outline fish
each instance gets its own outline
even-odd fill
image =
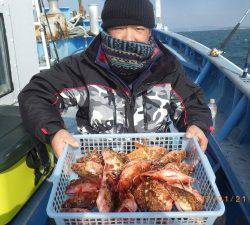
[[[98,192],[100,188],[100,184],[101,182],[100,178],[92,179],[85,179],[79,178],[75,180],[73,180],[67,185],[65,193],[68,195],[80,195],[84,193],[89,193]]]
[[[131,162],[126,165],[120,176],[119,182],[118,183],[118,187],[119,191],[123,191],[128,190],[132,187],[133,183],[136,183],[136,181],[142,173],[150,169],[152,163],[148,160],[137,160]]]
[[[99,192],[96,202],[97,207],[100,213],[101,212],[109,212],[113,210],[114,206],[112,190],[108,181],[108,177],[109,167],[110,166],[106,165],[104,167],[103,175]]]
[[[187,184],[185,183],[190,183],[194,182],[194,179],[191,177],[183,173],[178,169],[166,168],[162,168],[164,169],[150,171],[143,173],[140,176],[142,179],[146,177],[146,178],[157,179],[163,181],[164,181],[169,184],[181,182]]]
[[[129,192],[121,194],[120,195],[120,205],[118,207],[117,212],[136,212],[138,208],[138,207],[135,200],[133,195]]]

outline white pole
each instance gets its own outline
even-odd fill
[[[54,14],[61,13],[61,12],[58,5],[58,0],[48,0],[49,6],[49,10],[48,14]]]
[[[47,44],[44,31],[43,26],[42,27],[40,18],[41,16],[40,9],[39,5],[38,0],[34,0],[36,12],[37,14],[38,23],[40,27],[41,31],[41,36],[42,44],[44,52],[45,59],[46,65],[45,67],[41,67],[38,69],[42,70],[45,69],[49,69],[50,67],[50,62],[47,48]]]
[[[155,4],[156,8],[156,18],[161,19],[161,0],[156,0]]]
[[[90,30],[92,34],[97,35],[99,34],[99,30],[98,15],[98,5],[96,4],[91,4],[89,5],[89,9],[90,25]]]
[[[155,12],[157,27],[158,29],[162,29],[162,15],[161,8],[162,10],[161,4],[161,0],[155,0]]]

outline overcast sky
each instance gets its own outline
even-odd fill
[[[250,0],[161,0],[162,4],[163,20],[170,29],[177,30],[187,30],[217,28],[230,27],[234,26],[248,8],[250,8]],[[77,0],[59,0],[60,5],[64,6],[68,6],[72,7],[77,8]],[[82,0],[82,1],[86,8],[91,3],[96,3],[100,5],[100,12],[103,5],[104,0]],[[250,27],[250,12],[248,16],[242,24],[242,26],[246,27]]]

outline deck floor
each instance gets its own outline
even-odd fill
[[[241,186],[247,196],[248,199],[250,199],[250,143],[248,144],[238,144],[234,141],[237,131],[235,130],[230,134],[229,138],[226,139],[220,142],[219,143],[223,154],[233,171]],[[224,122],[220,116],[221,115],[217,114],[216,123],[216,128],[221,128]]]
[[[241,146],[236,144],[229,140],[220,143],[221,148],[224,155],[226,159],[230,165],[244,191],[248,197],[249,200],[250,198],[250,144]]]

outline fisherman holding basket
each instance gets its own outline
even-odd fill
[[[78,133],[101,133],[154,132],[174,132],[178,131],[185,132],[188,138],[197,136],[202,149],[206,150],[208,141],[206,136],[211,130],[212,125],[211,114],[204,100],[201,88],[195,85],[186,75],[182,67],[174,55],[163,46],[161,42],[154,37],[152,30],[155,26],[155,21],[153,7],[149,0],[106,0],[102,13],[102,31],[85,51],[80,54],[70,56],[62,60],[50,69],[35,75],[19,95],[20,109],[25,128],[35,137],[44,143],[51,143],[56,155],[59,157],[66,143],[78,148],[78,143],[68,131],[62,117],[64,112],[70,107],[77,107],[76,116]]]

